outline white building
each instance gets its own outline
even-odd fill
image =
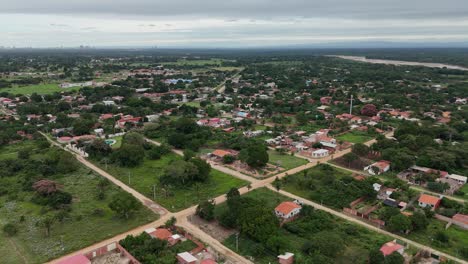
[[[319,149],[312,152],[312,157],[315,158],[320,158],[324,157],[329,156],[329,150],[325,149]]]

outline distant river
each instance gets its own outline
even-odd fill
[[[468,68],[463,67],[455,65],[444,64],[440,63],[415,62],[407,61],[390,60],[378,59],[367,59],[366,57],[358,56],[353,56],[333,55],[328,55],[331,57],[335,57],[350,60],[356,61],[363,62],[378,64],[385,64],[401,66],[401,65],[410,66],[421,66],[435,68],[445,68],[449,69],[458,70],[468,71]]]

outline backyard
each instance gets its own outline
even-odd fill
[[[353,131],[346,133],[336,137],[337,140],[354,143],[364,143],[374,138],[373,136],[365,132],[356,131]]]
[[[293,156],[287,153],[281,153],[275,150],[268,150],[269,159],[269,163],[279,166],[287,170],[298,167],[299,166],[307,164],[308,162],[307,160]]]

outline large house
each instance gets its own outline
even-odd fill
[[[433,196],[425,194],[421,194],[421,195],[418,200],[418,202],[419,206],[425,208],[427,207],[432,209],[433,210],[437,209],[440,204],[441,200],[440,198]]]
[[[285,201],[287,202],[283,202],[276,207],[275,209],[275,213],[276,215],[284,220],[288,220],[299,214],[302,208],[299,204],[289,201]]]

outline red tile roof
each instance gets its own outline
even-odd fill
[[[212,155],[214,155],[218,157],[223,157],[227,155],[232,155],[232,153],[231,152],[219,149],[215,150],[212,153]]]
[[[70,257],[63,260],[57,263],[60,264],[90,264],[91,262],[90,260],[83,255],[77,255]]]
[[[161,240],[168,240],[172,235],[172,234],[168,229],[162,228],[158,228],[157,230],[149,234]]]
[[[452,218],[453,220],[466,224],[468,224],[468,215],[460,214],[455,214]]]
[[[394,252],[399,250],[403,248],[403,246],[398,244],[394,242],[386,242],[380,249],[380,251],[384,254],[382,255],[387,256],[393,253]]]
[[[433,196],[425,194],[421,194],[418,201],[424,203],[424,204],[428,204],[435,205],[439,203],[440,199],[440,198]]]
[[[275,210],[276,211],[280,212],[286,215],[288,214],[295,209],[300,208],[301,208],[301,206],[293,202],[287,201],[288,202],[283,202],[276,207]]]

